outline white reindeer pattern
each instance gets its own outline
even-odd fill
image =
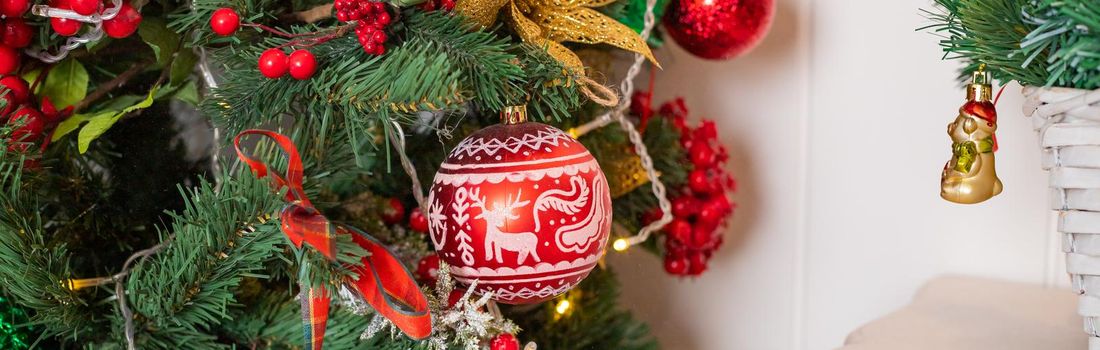
[[[542,261],[537,254],[538,237],[533,232],[524,232],[514,233],[501,231],[507,220],[515,220],[520,217],[512,213],[513,210],[529,205],[530,201],[520,201],[521,191],[517,192],[514,202],[510,194],[502,207],[495,202],[490,210],[486,207],[485,198],[480,196],[479,190],[471,190],[470,197],[473,202],[473,206],[481,209],[481,213],[477,215],[474,219],[484,219],[486,223],[485,245],[486,255],[486,260],[494,260],[498,263],[503,263],[502,252],[504,250],[518,253],[517,264],[524,264],[529,254],[536,263]]]

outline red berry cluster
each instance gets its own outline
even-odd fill
[[[355,29],[358,40],[367,54],[378,55],[384,54],[386,50],[384,44],[389,39],[384,29],[393,21],[385,3],[380,1],[360,0],[335,0],[334,5],[337,19],[344,22],[358,21]]]
[[[727,196],[736,189],[734,180],[723,168],[729,157],[725,147],[718,142],[714,121],[704,120],[698,127],[690,128],[686,121],[688,113],[681,98],[660,107],[659,114],[671,119],[681,134],[680,141],[694,167],[688,176],[688,185],[679,192],[683,194],[671,201],[674,219],[664,228],[668,235],[666,241],[665,270],[672,275],[699,275],[707,269],[707,262],[715,250],[721,246],[723,240],[719,229],[733,212],[734,206]]]
[[[109,36],[113,38],[125,38],[136,32],[142,19],[141,13],[131,6],[128,1],[124,0],[115,17],[102,22],[102,30]],[[82,15],[91,15],[95,13],[102,13],[109,9],[113,8],[114,4],[110,3],[105,7],[102,0],[51,0],[50,7],[71,10]],[[72,36],[78,33],[82,27],[83,23],[73,19],[50,17],[50,27],[60,36]],[[1,2],[28,2],[25,0],[2,0]],[[6,6],[0,5],[0,9]]]
[[[8,75],[0,78],[0,88],[4,88],[0,98],[4,100],[5,106],[0,112],[1,120],[13,129],[8,140],[8,151],[28,155],[35,149],[44,149],[48,144],[50,131],[54,129],[68,114],[69,110],[58,111],[48,99],[43,99],[40,108],[35,108],[32,94],[26,81],[17,76]],[[33,162],[24,165],[33,166]]]
[[[302,49],[296,50],[287,56],[282,49],[277,48],[273,48],[264,51],[260,56],[258,62],[258,67],[261,73],[266,77],[272,79],[277,79],[289,73],[294,79],[303,80],[310,78],[316,72],[317,64],[314,56],[310,51]]]

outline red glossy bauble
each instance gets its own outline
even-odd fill
[[[519,342],[513,334],[507,333],[501,333],[494,337],[491,342],[490,350],[519,350]]]
[[[34,34],[34,29],[30,26],[21,18],[8,18],[3,21],[2,39],[0,39],[1,44],[14,48],[24,48],[30,44]]]
[[[266,77],[272,79],[278,78],[286,74],[288,67],[288,62],[287,55],[280,49],[273,48],[264,51],[260,56],[258,62],[258,67],[261,73]]]
[[[213,13],[210,20],[210,24],[213,32],[221,36],[229,36],[236,32],[240,25],[240,18],[236,11],[231,8],[220,8]]]
[[[75,12],[79,14],[87,16],[97,12],[99,8],[102,3],[100,0],[69,0],[69,4],[71,9]]]
[[[393,225],[399,223],[404,219],[405,213],[405,208],[401,201],[396,198],[389,198],[386,202],[381,215],[383,222],[389,225]]]
[[[477,293],[493,292],[493,300],[507,304],[525,304],[545,301],[571,289],[586,277],[604,254],[611,227],[612,211],[609,187],[599,164],[583,145],[559,129],[535,122],[491,126],[471,134],[453,149],[436,174],[428,199],[430,236],[440,257],[451,266],[456,280],[467,285],[477,279]]]
[[[1,14],[9,18],[13,18],[20,17],[29,9],[30,4],[30,0],[0,0],[0,14]]]
[[[122,5],[117,14],[114,18],[102,22],[102,28],[107,35],[113,38],[124,38],[129,36],[136,32],[142,19],[141,14],[128,3],[124,0]]]
[[[0,45],[0,75],[14,74],[19,67],[21,59],[20,52],[12,48],[5,45]]]
[[[289,67],[289,73],[294,79],[303,80],[310,78],[315,73],[317,66],[314,55],[309,50],[300,49],[291,53],[288,59]]]
[[[426,216],[421,212],[420,208],[414,208],[411,212],[409,216],[409,220],[408,224],[410,229],[417,232],[426,233],[428,232],[428,221]]]
[[[744,53],[751,49],[766,35],[774,15],[774,0],[678,0],[671,3],[663,19],[666,31],[679,46],[699,57],[709,59],[728,59]]]

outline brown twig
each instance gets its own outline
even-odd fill
[[[135,64],[128,69],[109,81],[102,83],[93,91],[80,101],[73,105],[73,114],[77,113],[99,99],[104,97],[113,90],[126,84],[131,79],[142,71],[152,63],[149,61],[144,61]]]
[[[290,13],[280,17],[281,20],[286,21],[297,21],[307,23],[307,24],[312,23],[329,18],[333,17],[333,4],[320,5],[306,10]]]

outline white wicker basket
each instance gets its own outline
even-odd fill
[[[1025,87],[1024,114],[1031,118],[1034,127],[1039,133],[1042,152],[1042,166],[1049,171],[1049,183],[1052,209],[1059,211],[1058,229],[1064,235],[1062,248],[1066,255],[1067,270],[1071,276],[1073,288],[1080,294],[1078,313],[1084,317],[1084,329],[1090,335],[1089,346],[1090,350],[1100,350],[1100,89],[1095,91],[1064,88],[1043,88]]]

